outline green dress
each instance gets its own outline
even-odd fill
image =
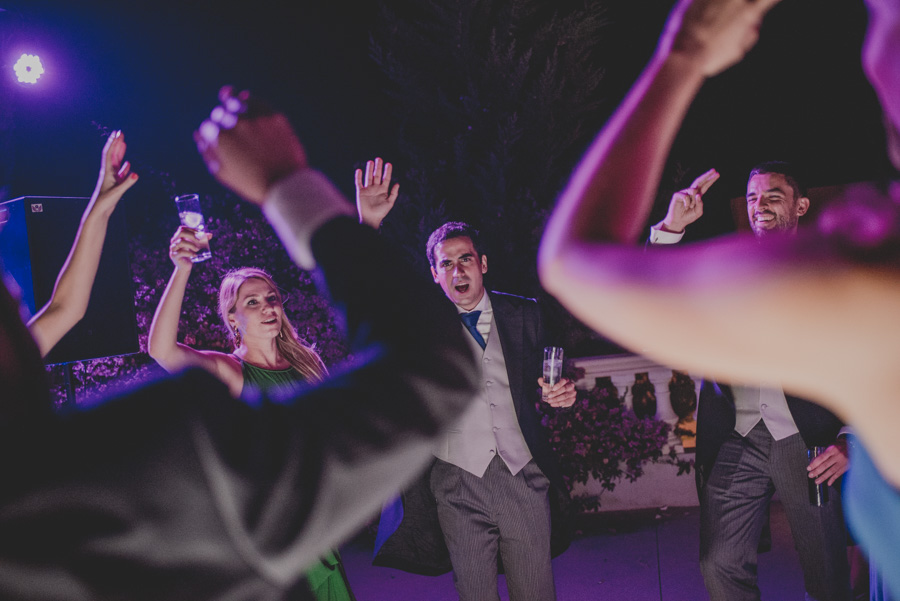
[[[351,589],[338,553],[335,549],[322,557],[321,561],[308,570],[306,574],[306,580],[314,596],[317,601],[356,601]],[[243,380],[245,389],[251,387],[266,391],[282,388],[295,389],[306,383],[302,376],[296,369],[273,370],[262,368],[242,361],[242,368]]]

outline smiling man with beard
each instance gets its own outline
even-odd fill
[[[807,213],[810,202],[806,193],[792,174],[793,170],[789,164],[780,162],[767,162],[754,167],[751,171],[747,186],[746,198],[748,215],[753,232],[758,237],[763,237],[773,233],[796,233],[800,217]]]
[[[846,438],[838,436],[843,423],[826,409],[772,387],[726,385],[711,381],[702,382],[697,419],[697,484],[701,509],[700,560],[705,583],[712,600],[759,599],[757,580],[757,550],[774,491],[778,492],[789,521],[802,566],[807,594],[815,600],[849,598],[849,569],[846,557],[846,536],[838,486],[832,486],[849,468]],[[746,194],[748,219],[755,237],[761,242],[771,237],[796,235],[800,218],[808,212],[810,202],[792,164],[770,160],[750,170]],[[679,243],[686,227],[701,218],[703,211],[703,195],[720,175],[713,169],[698,177],[691,186],[674,194],[665,218],[651,229],[651,245]],[[829,486],[831,495],[823,507],[809,505],[807,483],[809,477]],[[806,447],[826,447],[826,451],[812,462],[808,472]]]
[[[745,236],[730,236],[650,253],[635,245],[652,207],[664,165],[688,108],[705,81],[738,62],[756,42],[765,13],[779,0],[681,0],[672,11],[655,53],[626,98],[587,151],[548,222],[538,258],[542,285],[578,318],[624,346],[660,362],[726,381],[757,386],[761,379],[820,402],[853,426],[866,446],[855,445],[843,493],[847,515],[856,538],[883,575],[895,598],[900,592],[900,453],[897,357],[900,325],[896,317],[900,299],[900,183],[895,180],[851,187],[846,198],[825,208],[812,228],[801,228],[795,235],[773,236],[764,244]],[[896,170],[900,164],[900,0],[866,0],[870,17],[862,54],[863,66],[884,111],[889,155]]]

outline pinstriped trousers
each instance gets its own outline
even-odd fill
[[[761,532],[773,494],[777,490],[786,513],[803,572],[807,599],[819,601],[846,601],[850,598],[848,561],[846,552],[847,538],[838,486],[829,487],[829,502],[821,508],[809,504],[806,447],[799,433],[778,441],[774,440],[762,419],[745,438],[734,432],[720,449],[709,480],[700,492],[701,527],[700,538],[700,562],[705,584],[712,601],[759,601],[760,595],[757,580],[757,550]]]
[[[533,460],[513,476],[500,457],[496,455],[481,478],[451,464],[437,460],[431,471],[431,488],[437,502],[438,517],[450,555],[456,588],[462,601],[499,601],[497,582],[498,555],[502,561],[511,601],[555,601],[556,596],[551,564],[550,537],[549,482]]]

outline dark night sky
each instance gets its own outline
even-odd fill
[[[193,149],[191,133],[212,107],[218,86],[229,82],[255,90],[289,114],[306,145],[312,163],[326,171],[349,195],[352,191],[351,168],[376,154],[391,156],[392,128],[378,68],[367,56],[368,32],[375,13],[374,3],[332,2],[254,2],[235,7],[229,2],[189,2],[175,8],[164,2],[63,2],[55,0],[0,2],[9,11],[2,15],[4,65],[18,45],[33,42],[45,57],[49,72],[33,90],[4,81],[2,110],[14,118],[13,152],[5,157],[7,195],[87,195],[93,186],[101,142],[96,124],[125,130],[131,159],[142,176],[140,202],[170,205],[153,173],[167,173],[178,191],[219,192]],[[731,226],[724,199],[742,194],[747,169],[760,160],[778,158],[799,161],[807,168],[813,186],[874,178],[887,171],[878,106],[859,68],[859,50],[866,21],[862,2],[839,0],[784,0],[765,23],[760,44],[743,64],[712,80],[702,91],[690,113],[671,156],[693,176],[714,165],[725,175],[714,189],[723,202],[712,202],[700,236],[728,230]],[[613,0],[609,5],[608,46],[615,49],[616,63],[608,65],[601,123],[614,107],[649,56],[672,1]]]
[[[187,7],[168,8],[162,3],[85,3],[42,2],[38,0],[21,3],[20,19],[6,18],[16,26],[19,38],[32,37],[45,55],[49,73],[33,90],[16,85],[8,92],[15,118],[16,161],[10,194],[82,194],[90,191],[100,150],[96,124],[125,130],[130,157],[143,177],[153,171],[169,173],[179,190],[216,190],[195,152],[190,134],[215,103],[216,90],[226,82],[258,91],[278,107],[289,112],[308,148],[312,161],[330,170],[342,168],[376,140],[368,103],[358,101],[364,88],[368,95],[376,85],[374,69],[365,70],[367,34],[365,18],[339,20],[339,5],[300,11],[267,9],[264,1],[256,13],[226,9],[228,3],[194,3]],[[8,40],[5,51],[18,45]]]

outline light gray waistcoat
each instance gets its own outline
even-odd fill
[[[464,414],[438,443],[434,454],[437,458],[457,466],[479,477],[483,475],[489,463],[498,452],[512,474],[516,474],[531,460],[532,456],[519,426],[510,388],[506,363],[495,320],[491,319],[491,329],[484,351],[465,327],[461,325],[476,357],[480,358],[481,386],[475,400]]]

